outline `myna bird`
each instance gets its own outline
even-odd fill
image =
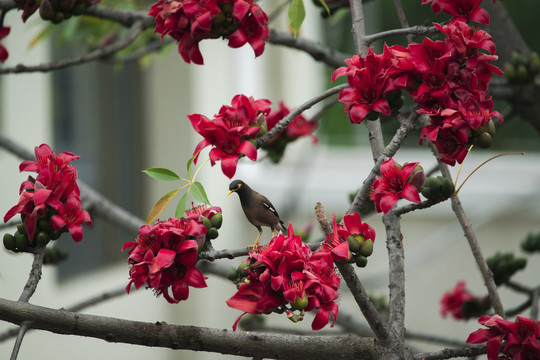
[[[252,247],[254,248],[258,246],[258,242],[261,236],[262,232],[261,226],[266,226],[271,228],[273,238],[275,230],[286,232],[285,227],[277,212],[271,202],[264,196],[250,188],[247,184],[240,180],[235,180],[230,183],[227,196],[234,192],[238,193],[242,208],[248,221],[258,229],[259,234]]]

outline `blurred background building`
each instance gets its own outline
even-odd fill
[[[80,179],[143,220],[154,202],[177,185],[152,180],[140,171],[150,167],[168,167],[181,174],[199,139],[185,116],[196,112],[210,117],[239,93],[270,100],[276,105],[284,99],[289,107],[296,107],[330,86],[329,75],[332,71],[299,51],[268,45],[264,55],[256,60],[250,47],[231,49],[220,39],[201,43],[205,66],[186,65],[174,49],[143,63],[120,66],[107,63],[88,64],[56,72],[0,76],[0,131],[29,149],[47,142],[56,152],[71,151],[82,157],[75,162]],[[373,164],[365,127],[349,125],[339,104],[321,121],[318,146],[303,138],[289,147],[281,164],[275,165],[265,158],[256,163],[240,160],[236,176],[272,200],[285,221],[292,221],[296,230],[313,222],[315,240],[322,236],[312,211],[317,200],[323,203],[329,217],[334,213],[342,215],[349,205],[349,193],[356,191]],[[463,165],[461,180],[488,157],[506,151],[527,151],[526,155],[499,158],[480,170],[467,183],[459,194],[487,257],[498,251],[519,251],[519,242],[530,232],[540,232],[540,163],[538,135],[519,119],[509,119],[498,131],[503,135],[506,126],[511,136],[502,136],[498,148],[473,152]],[[476,295],[484,294],[483,283],[460,227],[447,202],[428,210],[403,216],[402,226],[406,255],[407,330],[417,333],[427,332],[460,341],[479,326],[474,321],[462,322],[440,318],[439,298],[462,279]],[[66,235],[58,241],[71,255],[60,267],[45,267],[41,281],[31,303],[54,308],[67,307],[104,292],[119,289],[128,283],[127,255],[121,252],[122,245],[136,236],[96,217],[81,243],[75,244]],[[189,300],[173,306],[144,288],[89,308],[82,312],[135,320],[230,329],[240,312],[228,308],[225,301],[236,291],[232,283],[210,274],[207,289],[191,289]],[[32,331],[25,337],[19,358],[90,359],[100,358],[131,359],[224,359],[228,356],[107,343],[100,340]],[[200,178],[212,203],[223,208],[224,224],[214,245],[216,249],[245,247],[254,241],[258,231],[245,220],[236,196],[226,197],[229,182],[218,166],[202,168]],[[4,66],[41,63],[81,53],[84,49],[69,43],[60,47],[53,41],[43,41],[29,49],[28,45],[41,29],[41,22],[35,18],[22,25],[19,12],[11,11],[4,22],[12,27],[11,34],[4,42],[11,56]],[[357,271],[369,292],[377,296],[388,294],[388,270],[384,228],[377,213],[363,219],[376,229],[375,251],[366,268]],[[0,297],[17,300],[26,280],[32,260],[30,255],[9,253],[2,247],[0,254]],[[307,20],[301,32],[311,39],[332,38],[333,45],[350,34],[347,17],[324,22],[316,8],[307,0]],[[19,158],[0,150],[2,200],[0,208],[2,215],[18,201],[18,189],[26,174],[17,174]],[[427,147],[417,147],[418,135],[413,133],[407,144],[395,157],[398,162],[420,161],[426,170],[436,165]],[[397,25],[388,21],[391,0],[366,4],[368,32]],[[515,275],[516,281],[535,284],[540,265],[537,257],[531,256],[526,270]],[[310,330],[310,315],[303,323],[292,325],[282,315],[267,316],[270,326]],[[502,287],[501,294],[505,307],[516,307],[525,298]],[[341,308],[361,315],[346,288],[342,288]],[[0,358],[7,358],[13,346],[13,339],[0,343]],[[285,15],[273,21],[278,30],[288,31]],[[421,350],[437,350],[438,346],[414,343]],[[223,266],[237,266],[241,259],[223,261]],[[174,215],[173,203],[161,218]],[[267,243],[271,235],[265,229],[261,242]],[[0,322],[0,333],[13,326]],[[352,54],[351,46],[343,43],[342,49]]]

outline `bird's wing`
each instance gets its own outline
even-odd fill
[[[287,231],[287,229],[284,224],[282,220],[280,219],[279,215],[273,206],[268,199],[264,198],[262,203],[264,207],[270,211],[277,217],[278,221],[276,230]]]

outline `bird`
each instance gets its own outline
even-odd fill
[[[251,248],[258,248],[258,242],[262,234],[262,226],[270,227],[272,233],[272,237],[274,237],[274,230],[286,232],[284,224],[271,202],[264,196],[249,187],[246,183],[241,180],[235,180],[230,183],[227,196],[234,192],[235,192],[239,195],[240,203],[246,217],[250,223],[256,227],[259,232],[258,236]]]

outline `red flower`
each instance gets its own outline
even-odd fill
[[[464,281],[460,281],[453,290],[445,293],[441,299],[441,315],[445,317],[449,313],[456,319],[464,319],[463,306],[466,302],[472,301],[476,299],[466,288],[466,284]]]
[[[349,244],[348,240],[349,236],[357,237],[359,236],[363,237],[362,242],[366,240],[371,240],[373,243],[375,239],[375,230],[368,224],[362,222],[359,213],[352,213],[343,217],[344,225],[336,224],[336,217],[334,213],[333,218],[333,232],[325,240],[321,246],[322,247],[315,252],[330,252],[334,260],[335,261],[346,260],[350,258]]]
[[[198,247],[197,242],[193,239],[206,232],[206,228],[193,220],[184,218],[179,219],[171,218],[167,221],[158,223],[154,225],[142,225],[134,242],[126,242],[122,250],[130,249],[128,261],[131,265],[129,273],[131,279],[126,288],[128,294],[132,283],[137,288],[146,285],[154,290],[157,296],[162,294],[169,303],[177,303],[188,298],[189,294],[189,286],[197,288],[206,287],[205,277],[195,266],[197,261]]]
[[[421,201],[418,190],[416,187],[408,182],[416,167],[419,163],[409,163],[399,168],[396,163],[390,158],[381,164],[380,169],[381,176],[376,178],[372,186],[373,191],[369,197],[374,201],[375,207],[377,212],[382,212],[386,213],[391,210],[395,203],[401,198],[417,203]]]
[[[293,318],[297,321],[302,319],[304,312],[317,309],[317,314],[312,324],[312,329],[317,330],[322,329],[330,320],[330,313],[336,319],[338,312],[338,291],[340,280],[334,269],[332,257],[328,252],[320,253],[316,256],[306,244],[302,242],[300,236],[294,234],[293,225],[289,224],[287,236],[280,234],[272,239],[268,245],[251,252],[244,262],[248,264],[246,277],[240,283],[238,290],[227,302],[228,306],[244,311],[233,326],[234,331],[241,317],[246,313],[254,314],[286,311],[289,318]],[[292,311],[300,311],[300,315],[294,316]]]
[[[268,40],[269,35],[267,26],[268,18],[265,12],[261,9],[259,5],[252,0],[236,0],[232,12],[233,17],[239,28],[229,36],[229,41],[228,46],[234,48],[238,48],[248,43],[253,48],[256,57],[260,56],[263,53],[265,46],[264,40]]]
[[[239,157],[243,155],[254,161],[257,159],[257,151],[250,139],[255,139],[261,129],[261,116],[269,113],[270,109],[268,100],[255,100],[251,97],[247,97],[244,95],[236,95],[232,101],[232,106],[222,106],[218,115],[211,120],[204,116],[198,114],[188,115],[194,129],[205,138],[196,146],[194,153],[196,156],[194,162],[196,163],[198,155],[202,149],[210,145],[213,147],[209,154],[210,159],[213,167],[216,161],[221,161],[222,172],[231,179],[234,175]]]
[[[442,11],[454,17],[453,21],[465,21],[470,20],[485,25],[489,25],[489,15],[486,10],[479,8],[482,0],[422,0],[422,5],[430,3],[433,11],[436,14]]]
[[[488,360],[496,360],[501,351],[505,355],[504,359],[538,359],[540,354],[540,328],[537,321],[518,316],[515,322],[504,320],[499,315],[489,316],[486,315],[479,318],[478,322],[489,329],[479,329],[470,334],[466,342],[475,344],[480,343],[487,342],[487,350]]]
[[[8,57],[8,52],[6,48],[0,44],[0,62],[4,63]],[[1,28],[0,26],[0,40],[1,40],[6,37],[10,32],[10,27],[6,27],[2,26]]]
[[[69,231],[74,241],[79,242],[83,239],[83,230],[81,224],[85,223],[92,224],[90,216],[88,212],[82,209],[81,201],[73,192],[68,198],[65,204],[58,201],[50,204],[58,213],[51,217],[51,224],[56,232],[66,227],[68,231]]]
[[[38,173],[35,179],[31,177],[20,186],[20,198],[18,204],[11,208],[4,217],[5,223],[18,213],[26,215],[24,221],[30,243],[32,243],[38,219],[52,210],[62,211],[61,217],[65,219],[65,224],[56,229],[67,227],[75,241],[80,241],[82,237],[82,229],[79,225],[85,222],[91,223],[90,217],[86,211],[82,210],[79,198],[79,189],[76,182],[77,176],[77,169],[69,164],[80,157],[68,152],[58,154],[53,152],[47,144],[43,144],[35,148],[36,161],[23,161],[19,167],[20,171],[29,171]],[[57,225],[62,224],[58,220]]]
[[[292,120],[286,128],[285,133],[290,142],[304,136],[311,136],[312,141],[315,145],[319,140],[312,134],[317,128],[317,122],[312,120],[308,120],[301,114]],[[272,110],[266,118],[267,130],[271,130],[277,123],[287,116],[290,112],[289,108],[281,101],[277,110]]]
[[[229,46],[235,48],[240,47],[247,43],[251,45],[258,57],[264,50],[264,40],[268,40],[267,16],[259,5],[250,0],[161,0],[153,5],[148,14],[156,18],[155,32],[162,34],[161,39],[167,34],[178,42],[178,50],[185,62],[190,63],[203,64],[203,58],[199,48],[199,42],[205,39],[229,38]]]

